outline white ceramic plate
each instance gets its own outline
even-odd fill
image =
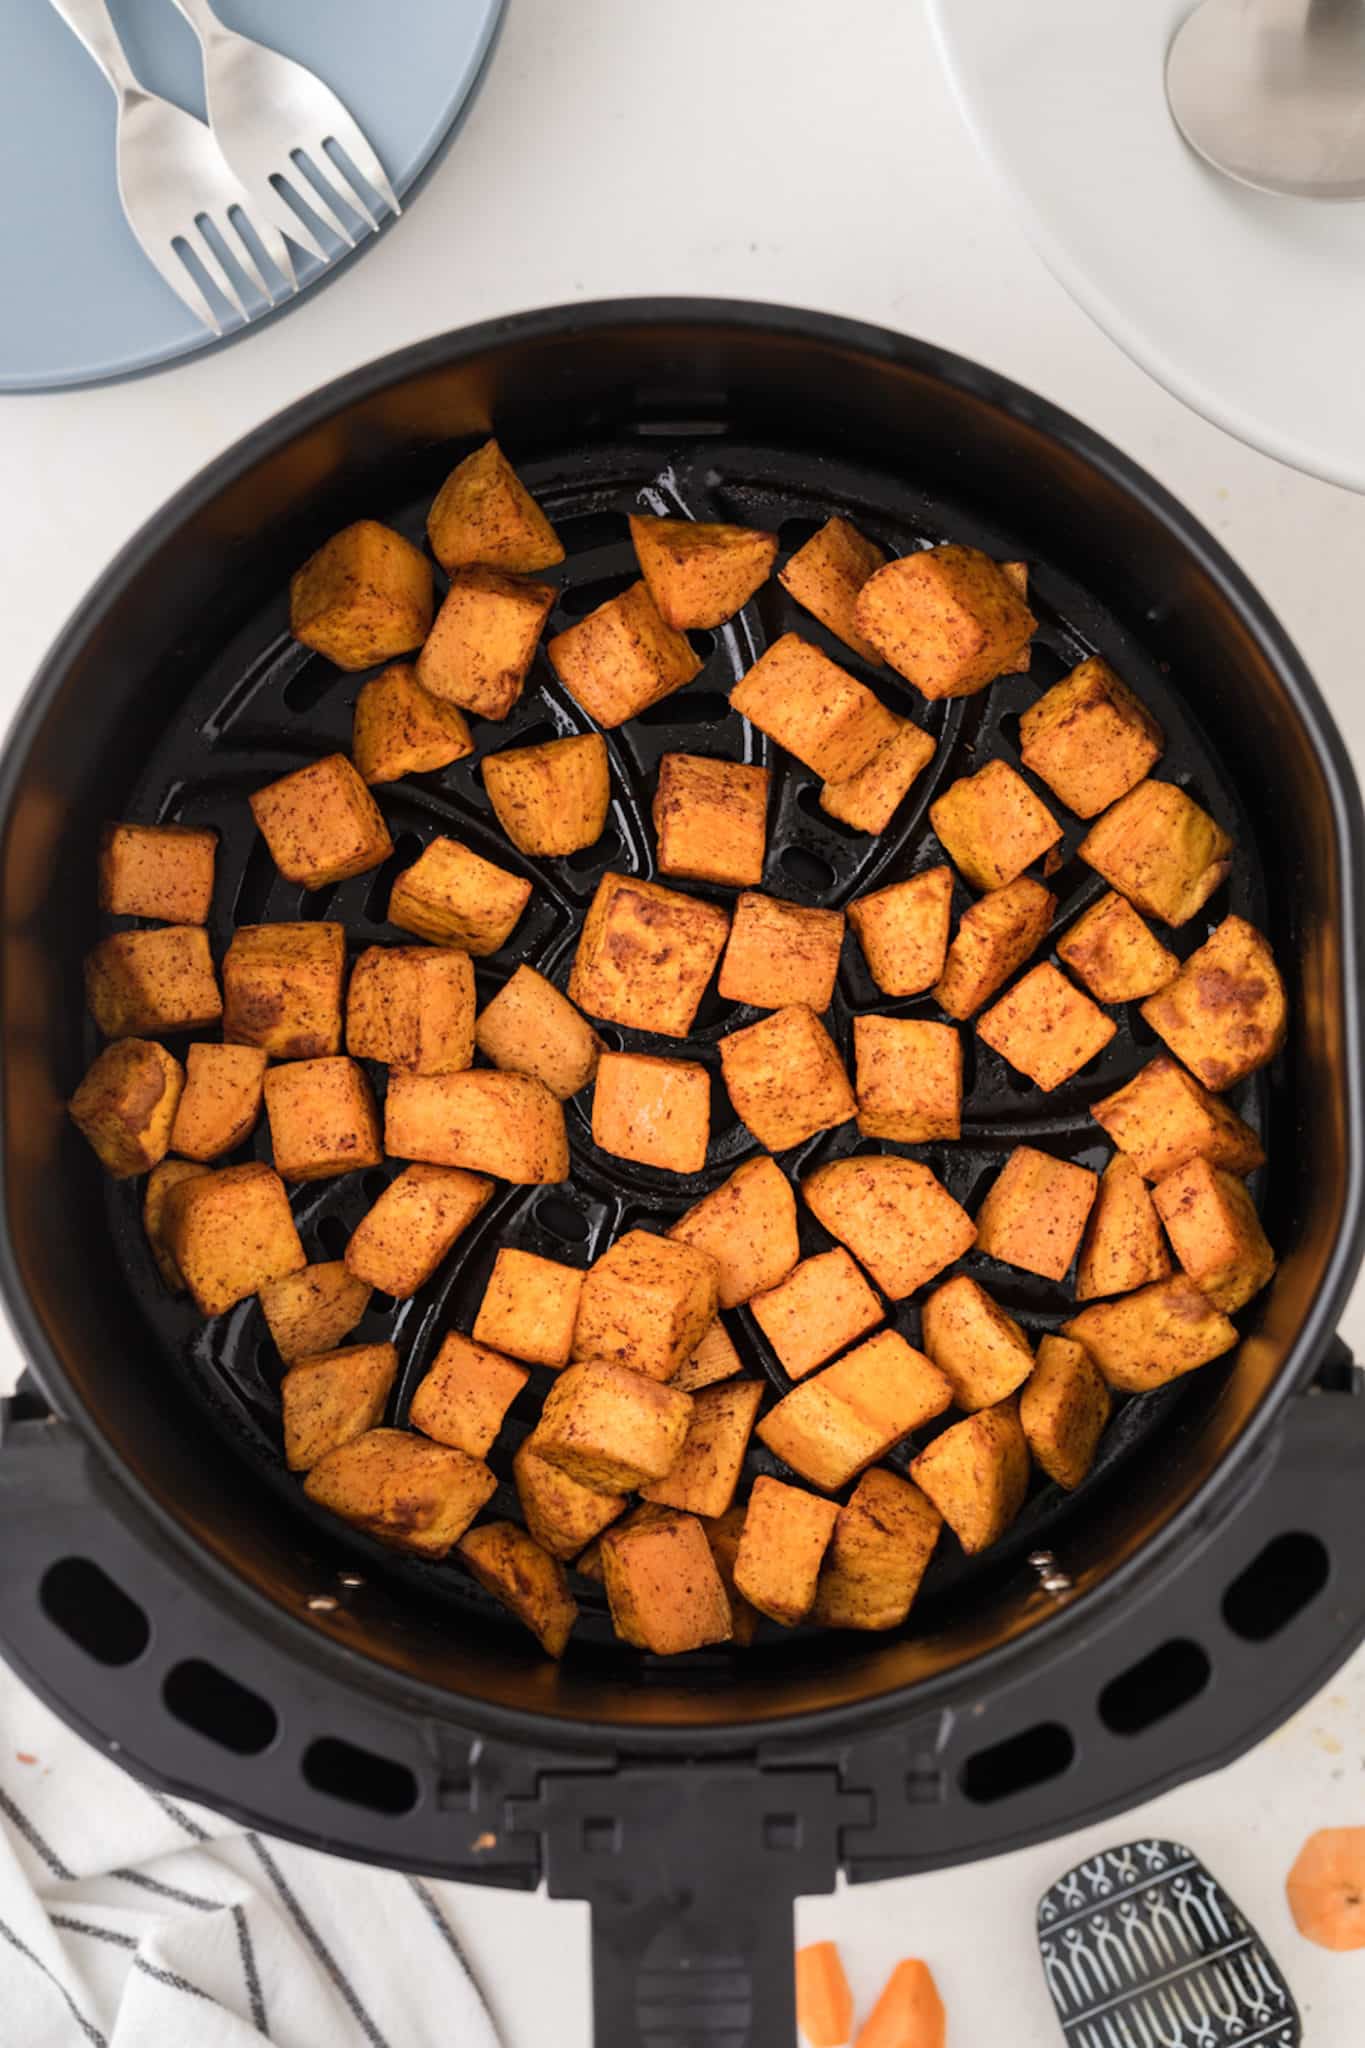
[[[1365,202],[1317,202],[1267,195],[1236,185],[1204,165],[1181,140],[1169,116],[1162,87],[1165,51],[1191,0],[927,0],[938,43],[969,128],[1022,211],[1040,255],[1079,303],[1130,356],[1184,402],[1238,438],[1302,470],[1365,493]]]

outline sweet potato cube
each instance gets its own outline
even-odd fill
[[[1082,818],[1091,819],[1132,790],[1150,771],[1165,748],[1160,724],[1102,658],[1092,657],[1082,662],[1023,713],[1020,724],[1021,758],[1066,807]]]
[[[525,1520],[533,1536],[551,1555],[562,1558],[574,1558],[624,1512],[628,1500],[624,1493],[587,1488],[538,1454],[534,1432],[519,1448],[513,1460],[513,1476]]]
[[[601,1552],[606,1590],[614,1627],[622,1640],[658,1656],[678,1654],[731,1639],[731,1606],[704,1530],[694,1515],[674,1514],[657,1521],[610,1529],[602,1540]]]
[[[254,1128],[261,1109],[267,1055],[259,1048],[217,1043],[196,1043],[187,1048],[186,1084],[176,1111],[171,1138],[171,1148],[186,1158],[202,1162],[214,1160],[242,1144]]]
[[[427,520],[427,534],[436,558],[448,572],[469,564],[484,564],[515,572],[533,573],[564,561],[564,550],[550,522],[527,490],[495,440],[491,438],[462,460],[449,474],[433,502]]]
[[[429,843],[415,863],[395,877],[386,914],[390,923],[434,943],[457,946],[478,957],[494,953],[510,936],[532,894],[532,882],[489,862],[458,840],[440,835]]]
[[[570,1592],[564,1566],[519,1525],[501,1520],[468,1531],[457,1543],[457,1552],[478,1583],[529,1629],[549,1657],[561,1657],[578,1616],[577,1602]]]
[[[333,884],[378,867],[393,850],[386,824],[365,782],[345,754],[335,753],[282,777],[250,795],[252,813],[282,876],[311,890]]]
[[[864,582],[854,606],[855,626],[891,665],[930,700],[974,694],[999,675],[1015,670],[1037,625],[1027,603],[1000,565],[973,548],[950,544],[915,552],[885,565]]]
[[[355,703],[351,748],[357,771],[367,785],[391,782],[408,775],[433,773],[472,754],[475,745],[460,709],[423,689],[413,665],[397,662],[363,686]]]
[[[795,1626],[809,1613],[815,1597],[819,1569],[839,1512],[835,1504],[763,1475],[754,1482],[737,1554],[734,1573],[736,1589],[758,1610],[785,1626]]]
[[[880,1301],[846,1250],[838,1248],[803,1259],[783,1282],[750,1300],[750,1309],[789,1378],[800,1379],[884,1320]]]
[[[737,1591],[734,1581],[734,1567],[748,1504],[734,1504],[723,1516],[702,1519],[701,1524],[729,1602],[731,1615],[731,1641],[738,1646],[746,1646],[752,1642],[760,1618],[755,1608]]]
[[[1126,898],[1110,890],[1057,943],[1058,957],[1071,969],[1100,1003],[1115,1003],[1141,999],[1166,986],[1179,970],[1180,962],[1159,940]]]
[[[824,780],[837,781],[857,774],[896,730],[895,717],[870,690],[812,644],[789,632],[775,641],[732,689],[731,707]]]
[[[994,1302],[984,1288],[963,1274],[942,1284],[925,1300],[922,1316],[922,1336],[925,1352],[951,1383],[955,1404],[967,1411],[988,1409],[1003,1401],[1029,1377],[1034,1365],[1033,1350],[1023,1329]]]
[[[910,1465],[910,1477],[944,1518],[966,1552],[973,1555],[998,1540],[1019,1513],[1028,1492],[1030,1466],[1029,1447],[1019,1420],[1017,1402],[1012,1399],[971,1414],[936,1437]]]
[[[172,824],[152,826],[125,822],[107,824],[101,834],[98,863],[98,907],[111,914],[154,919],[175,925],[205,924],[211,907],[218,835],[215,831]]]
[[[798,1003],[817,1014],[827,1009],[834,995],[844,931],[843,911],[806,907],[758,893],[746,892],[737,898],[732,926],[718,980],[718,993],[726,1000],[775,1010]]]
[[[417,682],[433,697],[484,718],[503,721],[519,700],[547,617],[559,593],[554,586],[525,580],[488,567],[472,566],[456,570],[416,663]]]
[[[816,1133],[846,1122],[856,1113],[855,1099],[835,1043],[811,1008],[793,1004],[719,1040],[723,1078],[734,1111],[759,1143],[775,1153],[801,1143]]]
[[[328,1453],[307,1475],[303,1489],[312,1500],[379,1541],[433,1560],[444,1557],[495,1491],[497,1481],[486,1465],[449,1446],[439,1445],[409,1431],[377,1427]]]
[[[160,1044],[138,1038],[123,1038],[105,1048],[94,1060],[69,1102],[69,1114],[108,1172],[115,1178],[129,1178],[155,1167],[166,1154],[184,1083],[184,1069]]]
[[[828,1627],[880,1631],[900,1626],[910,1610],[936,1546],[943,1522],[939,1511],[917,1487],[896,1474],[878,1469],[865,1473],[845,1506],[841,1507],[820,1573],[811,1619]]]
[[[738,1375],[743,1368],[732,1339],[718,1316],[708,1329],[689,1358],[680,1366],[671,1383],[680,1390],[691,1393]]]
[[[1035,967],[979,1018],[978,1037],[1046,1093],[1063,1084],[1096,1057],[1115,1035],[1117,1024],[1052,965],[1046,961]]]
[[[531,1076],[478,1069],[432,1076],[392,1073],[385,1102],[385,1151],[392,1156],[465,1169],[521,1184],[561,1182],[569,1175],[568,1141],[562,1105],[544,1084]]]
[[[1264,1163],[1265,1153],[1255,1132],[1224,1103],[1205,1089],[1173,1059],[1160,1054],[1116,1092],[1092,1104],[1090,1112],[1120,1150],[1129,1156],[1147,1180],[1158,1181],[1197,1156],[1236,1175],[1245,1176]]]
[[[588,616],[555,636],[548,644],[549,659],[565,689],[598,726],[614,729],[678,690],[695,677],[703,665],[684,634],[669,626],[660,614],[643,579],[596,608]]]
[[[198,1030],[218,1020],[222,1013],[222,1003],[206,933],[202,926],[170,926],[122,931],[105,938],[87,954],[84,965],[87,1006],[98,1028],[109,1039]]]
[[[894,1154],[875,1154],[835,1161],[817,1169],[803,1181],[801,1190],[809,1208],[826,1230],[847,1246],[890,1300],[904,1300],[971,1248],[976,1236],[976,1225],[925,1164]]]
[[[854,1018],[857,1111],[858,1127],[864,1136],[890,1138],[906,1144],[961,1136],[962,1050],[957,1027],[923,1020],[863,1015]]]
[[[290,1063],[268,1070],[264,1083],[265,1104],[275,1164],[282,1178],[293,1181],[311,1181],[381,1164],[383,1155],[377,1109],[364,1072],[355,1061],[344,1055]]]
[[[375,1060],[392,1068],[419,1074],[438,1074],[467,1070],[473,1059],[476,993],[472,960],[467,953],[450,947],[375,947],[366,948],[355,963],[347,993],[346,1046],[353,1056]]]
[[[975,774],[958,779],[930,807],[930,817],[935,833],[968,883],[982,892],[1007,886],[1063,838],[1063,828],[1022,778],[1002,760],[991,760]]]
[[[692,1514],[714,1518],[724,1513],[732,1503],[764,1387],[760,1380],[737,1379],[694,1392],[692,1417],[684,1444],[668,1474],[641,1487],[642,1498]]]
[[[1057,1281],[1064,1279],[1075,1256],[1098,1190],[1099,1178],[1093,1171],[1026,1145],[1015,1146],[977,1213],[977,1250],[1005,1263]]]
[[[1077,1268],[1075,1291],[1078,1302],[1123,1293],[1170,1276],[1171,1263],[1151,1193],[1136,1164],[1124,1152],[1117,1152],[1105,1167],[1088,1221]]]
[[[413,1393],[408,1412],[409,1425],[436,1441],[451,1445],[476,1458],[485,1458],[497,1438],[509,1408],[530,1377],[526,1369],[497,1352],[454,1331],[447,1333],[432,1364]]]
[[[361,670],[419,648],[430,629],[435,605],[431,564],[421,550],[391,529],[367,518],[347,527],[327,541],[290,579],[290,628],[294,638],[348,671]]]
[[[610,1360],[657,1381],[668,1381],[697,1346],[715,1318],[718,1306],[718,1264],[709,1252],[680,1241],[635,1228],[621,1237],[591,1266],[584,1281],[573,1338],[574,1359]]]
[[[481,1212],[492,1194],[492,1182],[476,1174],[428,1164],[415,1164],[404,1169],[389,1184],[354,1230],[346,1247],[345,1264],[352,1276],[400,1300],[412,1296],[432,1277],[462,1233]]]
[[[173,1293],[185,1292],[185,1282],[164,1241],[165,1204],[170,1190],[182,1180],[195,1178],[209,1171],[207,1167],[184,1159],[166,1158],[153,1167],[148,1175],[143,1204],[143,1225],[153,1257],[164,1285]]]
[[[769,771],[761,766],[680,753],[667,753],[661,758],[652,814],[658,845],[659,873],[670,877],[699,879],[729,886],[754,887],[761,883],[765,856]]]
[[[1089,1471],[1113,1405],[1109,1388],[1083,1345],[1070,1338],[1048,1334],[1041,1339],[1034,1372],[1022,1390],[1019,1405],[1020,1422],[1033,1459],[1052,1481],[1070,1491],[1079,1485]]]
[[[875,982],[882,992],[893,997],[913,996],[932,987],[942,974],[948,942],[953,878],[950,867],[939,865],[849,903],[848,916]]]
[[[617,1521],[614,1533],[623,1533],[629,1529],[644,1528],[679,1519],[677,1510],[642,1501]],[[597,1583],[604,1583],[603,1541],[600,1537],[588,1544],[574,1562],[574,1569],[581,1575]]]
[[[661,886],[609,872],[603,875],[582,926],[568,989],[569,998],[588,1015],[633,1028],[679,1038],[687,1037],[728,935],[730,918],[724,909]]]
[[[1181,1274],[1111,1301],[1093,1303],[1063,1326],[1063,1334],[1083,1343],[1111,1387],[1125,1391],[1144,1392],[1165,1384],[1225,1353],[1239,1341],[1235,1326],[1188,1276]]]
[[[769,1450],[806,1482],[830,1493],[840,1489],[884,1454],[889,1447],[885,1432],[869,1417],[861,1414],[823,1384],[824,1374],[818,1374],[794,1387],[759,1423],[756,1434]]]
[[[1173,783],[1144,780],[1099,818],[1077,848],[1078,856],[1145,914],[1179,926],[1195,914],[1226,878],[1231,865],[1233,841],[1195,801]]]
[[[391,1343],[378,1343],[337,1349],[304,1358],[291,1366],[281,1381],[280,1392],[286,1465],[290,1471],[307,1471],[331,1451],[378,1425],[397,1374],[397,1351]]]
[[[1275,1256],[1263,1230],[1254,1205],[1242,1181],[1198,1157],[1157,1183],[1152,1197],[1183,1270],[1217,1308],[1233,1314],[1265,1286],[1275,1270]]]
[[[167,1195],[163,1233],[166,1245],[202,1315],[214,1317],[283,1275],[301,1271],[308,1263],[293,1220],[283,1182],[273,1168],[258,1161],[182,1180]]]
[[[911,787],[937,750],[934,739],[908,719],[896,718],[894,730],[880,744],[863,767],[850,776],[823,782],[818,796],[821,809],[856,831],[879,834],[886,829]]]
[[[372,1293],[370,1285],[350,1273],[342,1260],[312,1264],[264,1284],[259,1291],[260,1304],[273,1342],[285,1364],[337,1348],[363,1318]]]
[[[476,1018],[475,1041],[480,1051],[500,1069],[537,1078],[560,1100],[567,1100],[593,1080],[603,1043],[570,1001],[533,968],[522,965]]]
[[[763,1157],[744,1162],[723,1184],[692,1206],[670,1229],[669,1236],[710,1254],[717,1262],[719,1306],[723,1309],[736,1307],[785,1278],[799,1258],[795,1197],[788,1181],[772,1159]]]
[[[327,922],[300,922],[237,927],[223,961],[223,1036],[229,1042],[258,1047],[275,1059],[309,1059],[338,1053],[342,1038],[342,994],[346,957],[344,926]]]
[[[1187,960],[1169,983],[1142,1005],[1141,1015],[1205,1087],[1215,1092],[1225,1091],[1270,1061],[1286,1040],[1288,1008],[1284,985],[1266,939],[1256,928],[1240,917],[1228,916]]]
[[[933,991],[935,999],[948,1014],[961,1022],[971,1017],[1039,946],[1049,930],[1057,898],[1032,878],[1021,877],[1006,887],[989,892],[967,908],[947,952],[942,974]]]
[[[709,1140],[711,1083],[707,1068],[696,1062],[604,1050],[597,1069],[592,1114],[592,1140],[602,1150],[617,1157],[679,1174],[696,1174],[704,1168]]]
[[[877,650],[857,628],[854,615],[857,596],[871,575],[886,564],[887,555],[876,543],[863,536],[847,521],[836,514],[792,556],[779,572],[779,580],[792,597],[864,660],[875,664],[881,659]]]
[[[563,857],[594,844],[602,836],[610,801],[610,774],[606,744],[600,733],[585,733],[489,755],[482,761],[483,782],[500,824],[510,840],[524,854],[541,857]]]
[[[745,605],[769,576],[778,549],[778,535],[743,526],[632,514],[628,524],[641,571],[663,620],[679,630],[715,628],[726,621]]]
[[[953,1390],[945,1374],[926,1355],[913,1347],[896,1331],[887,1329],[876,1332],[817,1375],[823,1385],[854,1409],[874,1422],[885,1434],[888,1447],[945,1411],[953,1401]]]
[[[604,1492],[634,1489],[666,1475],[680,1454],[691,1421],[693,1398],[612,1360],[590,1359],[567,1366],[552,1385],[534,1435],[535,1453],[589,1488]]]
[[[583,1270],[506,1245],[499,1250],[474,1323],[475,1339],[515,1357],[555,1369],[566,1365],[572,1353],[573,1338],[585,1277]]]

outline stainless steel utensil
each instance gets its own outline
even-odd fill
[[[379,224],[373,198],[396,216],[401,206],[373,146],[332,89],[303,65],[223,25],[206,0],[175,0],[196,32],[202,48],[208,112],[212,129],[235,174],[263,205],[273,198],[279,210],[287,198],[290,212],[275,211],[286,232],[324,261],[329,257],[298,207],[311,208],[350,247],[357,238],[337,204],[339,200],[376,231]]]
[[[285,295],[298,288],[282,234],[252,203],[246,188],[231,169],[208,127],[193,115],[145,88],[133,72],[104,0],[50,0],[106,76],[118,100],[116,155],[118,190],[126,218],[143,251],[184,304],[214,333],[224,333],[224,324],[195,273],[195,266],[245,324],[275,304],[281,288],[269,284],[243,226],[248,227],[279,276]],[[234,264],[255,284],[263,302],[255,306],[243,295]]]

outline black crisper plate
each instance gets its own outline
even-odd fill
[[[886,669],[870,669],[791,600],[774,578],[728,626],[692,637],[705,665],[687,688],[608,736],[613,791],[608,827],[596,846],[561,861],[527,862],[498,829],[478,773],[483,754],[590,728],[539,652],[523,698],[505,724],[476,722],[477,755],[446,770],[377,789],[395,849],[381,870],[311,894],[280,878],[245,801],[251,790],[314,757],[349,748],[353,707],[361,682],[289,640],[284,560],[276,599],[199,680],[120,808],[127,817],[215,826],[221,835],[211,941],[220,957],[237,923],[310,918],[342,921],[352,950],[406,938],[383,920],[392,879],[435,833],[449,833],[535,882],[534,897],[507,947],[476,970],[481,1005],[522,961],[566,986],[581,919],[604,870],[654,875],[650,806],[659,758],[670,749],[762,762],[774,771],[764,889],[801,903],[834,906],[945,858],[927,820],[930,801],[955,779],[998,757],[1019,768],[1019,713],[1087,653],[1103,653],[1160,718],[1168,742],[1158,773],[1186,788],[1237,839],[1232,879],[1207,912],[1164,939],[1184,956],[1229,909],[1264,923],[1261,869],[1253,827],[1189,711],[1199,679],[1171,676],[1052,565],[1030,563],[1030,602],[1040,621],[1029,674],[1000,681],[975,698],[926,706]],[[554,522],[568,553],[547,638],[635,579],[625,514],[641,508],[778,529],[782,562],[835,511],[896,554],[952,537],[1004,558],[1027,552],[1027,526],[994,529],[890,474],[695,432],[675,442],[658,436],[510,453]],[[718,1039],[758,1015],[708,993],[687,1044],[603,1025],[609,1044],[703,1060],[712,1073],[712,1141],[706,1171],[689,1179],[619,1161],[593,1147],[587,1094],[568,1104],[571,1181],[554,1188],[502,1187],[429,1285],[407,1303],[376,1296],[352,1341],[395,1340],[402,1364],[389,1419],[399,1422],[447,1327],[470,1328],[498,1245],[510,1243],[581,1266],[636,1223],[660,1230],[756,1150],[720,1084]],[[938,753],[883,836],[856,835],[819,811],[817,779],[728,709],[729,687],[775,637],[792,628],[814,641],[938,739]],[[359,1558],[458,1610],[494,1606],[460,1569],[399,1558],[316,1510],[281,1464],[278,1386],[282,1368],[254,1299],[208,1324],[159,1285],[141,1227],[139,1188],[111,1184],[108,1215],[154,1346],[208,1407],[230,1449]],[[890,1149],[861,1141],[853,1123],[817,1137],[781,1161],[797,1181],[817,1163],[858,1150],[902,1149],[925,1161],[972,1212],[1012,1146],[1024,1141],[1098,1169],[1109,1149],[1087,1108],[1133,1073],[1159,1048],[1132,1005],[1106,1051],[1067,1086],[1044,1096],[964,1027],[965,1093],[962,1142]],[[946,1537],[907,1627],[925,1630],[1024,1550],[1056,1544],[1074,1502],[1041,1480],[1009,1537],[985,1557],[968,1561]],[[294,1189],[293,1208],[311,1259],[339,1258],[350,1232],[401,1164]],[[960,1263],[1037,1337],[1073,1312],[1068,1290],[972,1252]],[[879,993],[849,935],[830,1022],[851,1072],[855,1014],[939,1015],[929,995],[895,1002]],[[1082,1494],[1106,1485],[1139,1442],[1167,1424],[1189,1390],[1180,1385],[1122,1406]],[[535,1367],[490,1459],[501,1481],[488,1513],[518,1516],[510,1459],[536,1416],[552,1375]],[[1052,887],[1059,899],[1054,939],[1105,890],[1073,853],[1085,827],[1071,819]],[[363,507],[420,542],[428,504],[457,449],[436,453],[420,496]],[[748,1368],[784,1393],[790,1385],[746,1310],[726,1318]],[[584,1615],[571,1650],[613,1641],[598,1587],[575,1580]],[[1233,1099],[1258,1130],[1268,1110],[1264,1075]],[[696,1680],[723,1680],[733,1653],[714,1650],[689,1660]],[[890,1323],[918,1343],[919,1306],[892,1308]],[[833,1242],[803,1210],[804,1253]],[[680,887],[729,905],[734,892],[687,882]],[[786,1470],[756,1444],[749,1472]],[[241,1156],[270,1157],[264,1122]],[[925,1436],[890,1458],[903,1467]],[[970,899],[956,884],[955,917]],[[384,1069],[368,1067],[382,1098]]]

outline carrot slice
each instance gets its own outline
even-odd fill
[[[904,1959],[896,1965],[876,2005],[858,2035],[856,2048],[946,2048],[946,2015],[929,1966],[919,1959]]]
[[[796,1999],[798,2024],[811,2048],[845,2048],[852,2032],[853,2000],[837,1945],[829,1940],[802,1947],[796,1954]]]
[[[1306,1938],[1332,1951],[1365,1949],[1365,1827],[1320,1830],[1307,1839],[1290,1873],[1286,1887],[1289,1905],[1297,1927]]]

